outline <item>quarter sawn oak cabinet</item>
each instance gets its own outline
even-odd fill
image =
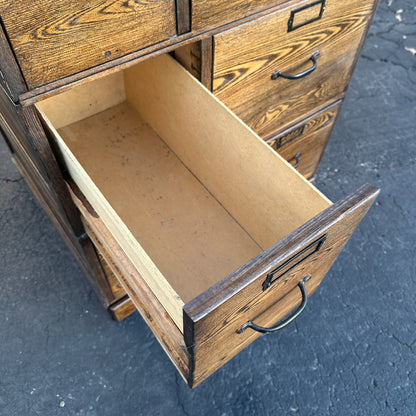
[[[313,186],[312,181],[337,116],[377,3],[373,0],[254,0],[66,1],[39,0],[29,6],[22,0],[0,0],[1,29],[0,34],[0,128],[19,170],[84,269],[103,304],[118,321],[138,309],[184,379],[193,388],[263,333],[277,331],[296,319],[376,197],[379,189],[366,185],[334,204]]]

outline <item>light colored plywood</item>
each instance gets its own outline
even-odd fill
[[[59,133],[63,140],[60,146],[68,157],[75,158],[78,165],[69,168],[78,185],[102,218],[136,267],[164,304],[172,304],[172,299],[178,299],[174,304],[175,323],[180,326],[182,304],[191,300],[261,252],[260,248],[200,183],[158,136],[142,120],[134,109],[124,103],[81,121],[60,129]],[[92,181],[98,192],[91,185]]]
[[[127,99],[187,166],[245,229],[264,250],[331,205],[330,201],[267,145],[185,70],[169,56],[164,55],[142,63],[125,71],[125,82]]]
[[[37,104],[38,108],[42,110],[43,113],[48,115],[50,123],[57,129],[88,117],[121,103],[126,99],[123,76],[122,72],[117,72],[106,77],[97,79],[91,82],[70,89],[61,94],[49,98]]]

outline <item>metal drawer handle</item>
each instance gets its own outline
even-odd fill
[[[271,76],[271,80],[276,80],[279,76],[288,79],[298,79],[306,76],[314,71],[317,67],[317,60],[320,55],[320,54],[319,50],[312,55],[312,57],[308,59],[311,60],[313,64],[314,65],[310,68],[304,71],[297,74],[289,74],[279,71],[275,71]]]
[[[307,304],[308,297],[307,292],[305,287],[305,283],[311,278],[311,275],[307,275],[303,280],[299,282],[298,286],[302,294],[302,301],[299,307],[292,313],[286,318],[280,321],[275,325],[269,328],[263,327],[256,324],[251,321],[249,321],[240,328],[237,332],[238,334],[242,333],[245,329],[250,328],[256,331],[263,333],[269,333],[276,332],[282,329],[288,325],[292,322],[302,313],[305,308]]]
[[[299,165],[300,161],[300,157],[302,154],[301,152],[297,152],[295,156],[294,155],[295,161],[295,165],[294,163],[293,167],[295,170]]]

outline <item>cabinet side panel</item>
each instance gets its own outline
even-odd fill
[[[0,84],[13,101],[17,103],[19,94],[26,92],[27,88],[19,67],[15,59],[15,57],[10,47],[9,43],[1,24],[0,27]]]

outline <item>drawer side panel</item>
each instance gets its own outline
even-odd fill
[[[10,40],[29,88],[34,88],[103,63],[167,39],[176,34],[175,4],[174,0],[153,0],[139,1],[128,0],[104,1],[100,0],[86,1],[43,0],[29,3],[22,0],[0,1],[0,12]]]

